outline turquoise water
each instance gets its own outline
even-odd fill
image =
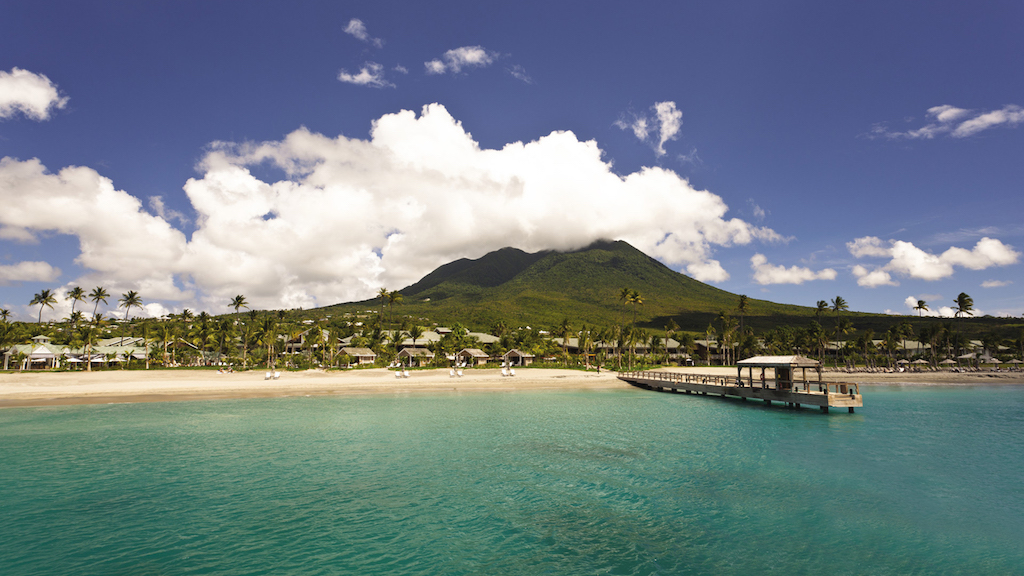
[[[714,399],[631,390],[376,397],[328,397],[61,407],[0,410],[0,574],[167,574],[1024,574],[1024,388],[1000,388],[869,388],[857,415],[795,411]]]

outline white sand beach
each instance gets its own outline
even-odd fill
[[[617,379],[614,372],[593,372],[540,368],[517,369],[516,376],[502,376],[499,369],[467,369],[461,378],[451,378],[448,369],[420,370],[409,371],[409,378],[396,378],[393,371],[382,369],[342,371],[321,371],[281,372],[279,379],[265,379],[265,371],[222,373],[210,370],[145,370],[81,372],[16,372],[0,374],[0,407],[127,402],[143,402],[183,400],[353,394],[406,394],[424,392],[512,391],[523,390],[629,388],[628,384]]]
[[[0,374],[0,407],[271,397],[312,395],[377,394],[406,394],[428,392],[469,392],[574,389],[629,389],[629,385],[618,379],[614,371],[591,372],[544,368],[523,368],[514,377],[504,376],[496,369],[467,369],[462,378],[451,378],[447,369],[413,370],[408,378],[396,378],[393,371],[382,369],[343,371],[321,371],[281,372],[281,378],[266,380],[264,370],[229,373],[220,373],[210,370],[144,370],[81,372],[11,372]],[[1024,372],[994,372],[850,373],[825,371],[825,381],[883,385],[1024,385]],[[662,370],[735,376],[735,367],[669,367]]]

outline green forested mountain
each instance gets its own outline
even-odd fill
[[[443,324],[459,323],[482,330],[500,319],[513,326],[552,326],[567,318],[576,325],[581,323],[607,325],[631,320],[635,307],[638,324],[661,328],[671,317],[685,330],[702,331],[722,310],[735,315],[739,297],[676,272],[622,241],[602,241],[573,252],[544,251],[531,254],[512,248],[503,248],[474,260],[462,259],[440,267],[415,284],[400,290],[404,301],[395,311],[396,315],[424,318]],[[770,327],[779,322],[804,324],[814,313],[814,309],[749,299],[745,317],[748,325]],[[377,308],[378,300],[330,306],[336,313]],[[619,299],[623,287],[640,292],[643,304],[627,306]]]

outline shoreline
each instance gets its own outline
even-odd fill
[[[636,389],[619,379],[615,371],[590,372],[552,368],[521,368],[514,377],[502,376],[498,368],[466,369],[462,378],[451,378],[447,369],[413,370],[408,378],[395,378],[393,370],[378,368],[352,371],[332,371],[312,370],[281,373],[280,380],[266,380],[264,369],[222,374],[211,370],[151,370],[76,372],[16,372],[0,374],[0,408],[96,404],[353,395],[404,395],[422,393],[507,392],[548,390],[571,390]],[[856,383],[867,386],[989,386],[1024,385],[1024,372],[956,372],[852,373],[824,371],[824,381]],[[666,371],[734,376],[737,369],[726,367],[673,367],[658,369]]]
[[[462,378],[450,377],[448,369],[413,370],[408,378],[396,378],[391,370],[379,368],[351,371],[334,371],[310,370],[281,373],[280,379],[265,380],[266,370],[224,373],[208,370],[151,370],[76,372],[28,372],[0,374],[0,408],[17,407],[202,400],[351,395],[403,395],[419,393],[508,392],[537,390],[632,389],[630,385],[618,379],[615,372],[583,372],[576,370],[544,368],[527,368],[517,371],[517,376],[502,376],[499,369],[466,369]]]

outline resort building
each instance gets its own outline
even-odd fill
[[[434,357],[434,353],[425,348],[415,348],[411,347],[402,349],[398,354],[398,360],[402,365],[412,367],[421,367],[429,363]]]
[[[504,363],[509,366],[528,366],[532,364],[535,358],[534,354],[525,353],[517,349],[512,349],[505,353],[502,357]]]
[[[479,349],[473,348],[465,348],[456,354],[458,362],[467,366],[480,366],[486,364],[489,358],[488,354]]]
[[[377,355],[371,349],[363,347],[343,347],[338,351],[342,355],[346,355],[352,358],[355,365],[372,364],[375,362]]]

